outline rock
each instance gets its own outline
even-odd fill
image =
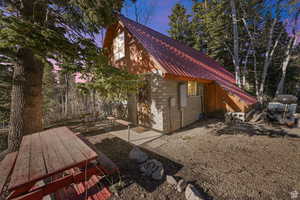
[[[154,159],[151,159],[140,165],[140,170],[143,174],[143,175],[147,176],[151,176],[154,180],[161,180],[163,178],[164,174],[164,169],[162,163]]]
[[[141,164],[140,167],[140,171],[142,172],[144,176],[151,176],[155,167],[155,163],[152,162],[152,160],[150,160],[146,161],[147,162]]]
[[[188,184],[185,190],[185,196],[187,200],[204,200],[201,196],[200,192],[195,188],[196,187],[190,184]]]
[[[129,154],[129,158],[138,162],[138,163],[142,163],[146,161],[148,159],[148,155],[144,152],[139,149],[140,148],[134,147],[130,152]]]
[[[167,175],[166,178],[167,182],[172,185],[177,185],[177,181],[176,180],[173,176],[169,175]]]
[[[179,181],[178,182],[176,187],[178,192],[180,192],[180,193],[184,191],[187,186],[187,182],[183,179],[182,179]]]
[[[161,167],[159,167],[156,171],[152,173],[152,178],[155,180],[159,180],[163,179],[164,175],[164,169],[161,165]]]

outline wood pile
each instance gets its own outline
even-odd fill
[[[222,126],[216,127],[217,128],[213,131],[218,135],[238,135],[236,134],[248,135],[252,136],[253,135],[265,135],[267,131],[262,127],[262,123],[261,125],[255,123],[247,122],[235,122],[231,123],[226,123],[226,126]]]
[[[297,107],[297,99],[295,96],[289,95],[280,95],[273,99],[273,101],[268,103],[267,107],[263,109],[261,108],[255,108],[246,113],[245,117],[245,121],[247,121],[251,123],[256,123],[275,124],[286,125],[290,127],[292,127],[298,124],[299,124],[300,119],[299,114],[296,113]],[[226,121],[232,122],[234,121],[238,121],[235,119],[229,118],[225,116]]]

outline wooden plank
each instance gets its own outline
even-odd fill
[[[80,171],[76,172],[73,174],[65,176],[61,178],[57,179],[46,185],[40,187],[28,193],[18,197],[14,199],[16,200],[26,200],[39,199],[42,197],[57,191],[62,188],[67,186],[73,183],[79,183],[87,179],[96,174],[98,174],[98,170],[96,166],[95,166],[88,168],[85,173],[85,171]],[[7,199],[9,200],[13,198],[13,197],[9,198]]]
[[[31,188],[34,188],[36,182],[30,182],[32,183],[28,183],[24,185],[21,187],[19,187],[15,189],[11,192],[7,198],[8,200],[19,196],[23,194],[28,193],[28,190],[29,192]]]
[[[31,141],[31,137],[30,135],[28,136],[24,136],[21,143],[17,160],[16,161],[15,167],[12,173],[11,180],[10,179],[9,189],[14,188],[27,182],[28,182],[29,178],[29,169],[30,155]]]
[[[125,126],[129,126],[133,123],[123,120],[115,120],[116,122]]]
[[[93,150],[85,143],[76,135],[70,130],[67,128],[65,127],[61,129],[61,131],[68,132],[69,136],[73,138],[74,138],[74,142],[76,143],[78,148],[81,152],[86,158],[87,160],[94,159],[99,156],[97,154],[94,150]]]
[[[43,153],[43,149],[39,133],[31,135],[31,151],[30,155],[29,174],[29,180],[34,180],[40,177],[41,177],[45,176],[47,172],[46,167],[44,162]]]
[[[0,162],[0,194],[2,193],[4,186],[7,181],[7,179],[13,170],[18,153],[19,152],[14,152],[7,154],[4,159]]]
[[[84,162],[88,160],[84,154],[80,151],[76,141],[76,136],[74,136],[72,132],[67,130],[67,128],[63,127],[61,128],[59,128],[55,129],[56,137],[60,139],[61,142],[66,149],[69,153],[71,155],[72,159],[78,163]]]
[[[42,144],[43,150],[44,160],[45,162],[48,175],[52,174],[66,167],[67,166],[71,165],[75,162],[70,157],[68,152],[65,149],[60,142],[60,141],[52,131],[52,129],[51,129],[40,134],[40,139]]]
[[[59,189],[71,184],[73,181],[73,176],[71,175],[64,177],[56,180],[46,185],[41,187],[38,189],[23,195],[16,198],[13,199],[15,200],[27,200],[40,199],[47,195],[57,191]],[[8,198],[8,200],[12,199],[10,198]]]

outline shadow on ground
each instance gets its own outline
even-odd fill
[[[142,176],[139,170],[138,164],[128,158],[128,153],[132,150],[133,146],[125,141],[122,140],[116,137],[111,138],[107,138],[103,140],[99,143],[94,144],[96,148],[107,156],[120,168],[121,174],[123,181],[125,181],[127,186],[135,182],[149,192],[153,192],[155,190],[165,181],[164,179],[159,181],[153,180],[151,178]],[[184,166],[182,165],[154,152],[147,149],[141,148],[141,150],[147,153],[150,159],[154,158],[161,162],[162,162],[165,170],[165,174],[174,175]]]
[[[121,126],[111,126],[107,127],[96,127],[98,128],[88,130],[88,129],[84,131],[81,131],[81,135],[86,136],[94,136],[108,133],[108,132],[124,130],[127,130],[127,127]]]

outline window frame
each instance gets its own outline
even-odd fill
[[[196,81],[188,81],[187,88],[187,96],[190,97],[200,97],[204,95],[203,92],[204,94],[204,88],[202,87],[205,87],[201,84],[202,89],[200,92],[200,83],[199,83]],[[195,84],[196,88],[196,94],[190,94],[190,91],[189,86],[190,88],[190,83],[191,83]]]
[[[123,59],[125,56],[125,33],[126,32],[122,31],[121,32],[120,31],[114,39],[113,42],[113,55],[114,61],[117,61]],[[123,37],[123,41],[121,41],[120,37]]]

